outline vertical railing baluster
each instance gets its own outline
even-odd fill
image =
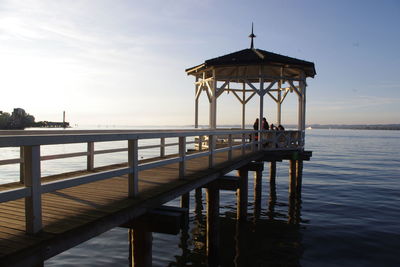
[[[180,157],[179,166],[179,178],[182,179],[183,179],[185,175],[186,165],[186,161],[185,157],[186,153],[186,137],[182,136],[183,137],[179,137],[179,159]]]
[[[23,148],[25,147],[21,146],[20,147],[20,183],[23,184],[24,184],[24,157]]]
[[[198,148],[199,146],[199,151],[202,151],[203,147],[202,149],[203,140],[203,136],[201,134],[199,137]]]
[[[210,168],[214,166],[214,153],[215,139],[214,135],[209,135],[208,140],[208,148],[210,153],[209,156],[209,166]]]
[[[165,137],[161,137],[160,142],[160,157],[165,157]]]
[[[92,171],[94,168],[94,142],[88,142],[87,145],[87,169],[88,171]]]
[[[138,178],[139,180],[138,174],[139,176],[138,167],[138,139],[131,139],[133,140],[128,140],[128,164],[130,169],[131,167],[131,170],[128,176],[128,197],[132,198],[137,196],[138,194]]]
[[[242,156],[243,155],[245,155],[245,147],[246,149],[245,142],[245,135],[246,134],[242,133],[242,139],[241,146],[242,144],[241,149]]]
[[[256,144],[255,135],[256,137],[255,133],[251,133],[251,148],[252,152],[255,152],[256,148]]]
[[[258,150],[261,151],[263,147],[263,133],[262,135],[263,131],[261,130],[259,130],[258,133],[259,136],[258,141]],[[254,152],[256,150],[255,148]]]
[[[30,196],[25,197],[25,208],[26,228],[26,232],[30,234],[34,234],[39,232],[42,228],[42,218],[41,195],[41,184],[40,177],[41,179],[40,160],[40,146],[26,146],[23,148],[24,172],[24,181],[25,187],[30,188]]]
[[[232,159],[232,153],[233,153],[232,149],[233,143],[232,134],[229,134],[228,137],[228,144],[229,148],[228,153],[228,160],[231,161]]]

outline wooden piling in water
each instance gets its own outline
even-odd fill
[[[296,169],[296,194],[298,199],[301,199],[302,181],[303,164],[303,160],[297,160]]]
[[[183,194],[181,197],[180,204],[181,208],[189,208],[190,204],[190,193],[185,193],[187,194]]]
[[[292,160],[292,158],[289,162],[289,197],[294,199],[295,198],[296,188],[296,160]]]
[[[275,189],[276,179],[276,161],[271,161],[270,164],[270,187],[274,187]]]
[[[237,191],[237,219],[240,220],[246,220],[247,218],[248,195],[248,169],[247,167],[243,167],[239,169],[238,168],[239,182],[239,183]]]
[[[255,218],[259,218],[261,212],[261,208],[262,188],[262,170],[258,170],[254,172],[254,188],[253,186],[254,194],[254,216]]]
[[[152,266],[152,232],[149,232],[144,229],[129,229],[130,254],[130,266],[139,267],[145,267]]]
[[[219,227],[219,191],[217,183],[214,182],[209,184],[209,185],[206,189],[207,215],[207,225],[206,223],[207,229],[206,246],[208,261],[208,266],[218,266],[219,260],[219,250],[220,250],[219,246],[220,242]]]

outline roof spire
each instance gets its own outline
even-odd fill
[[[254,41],[253,40],[256,36],[255,34],[254,36],[253,29],[253,21],[252,24],[252,30],[250,36],[249,34],[249,38],[251,38],[251,43],[250,48],[253,49],[254,49]]]

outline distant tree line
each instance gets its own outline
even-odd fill
[[[35,117],[25,112],[25,110],[19,108],[15,108],[11,115],[9,112],[4,112],[0,111],[0,129],[23,129],[27,127],[33,127],[35,124]]]

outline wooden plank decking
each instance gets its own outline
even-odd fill
[[[228,156],[226,152],[216,154],[215,160],[217,164],[212,169],[208,168],[208,157],[204,157],[188,160],[185,179],[179,179],[179,164],[173,164],[140,172],[139,187],[139,197],[132,199],[128,199],[128,182],[127,175],[60,190],[42,195],[42,209],[43,231],[36,235],[26,235],[25,230],[25,203],[24,199],[0,203],[0,266],[6,266],[15,264],[22,265],[29,265],[33,262],[39,263],[65,250],[143,214],[148,210],[156,207],[213,180],[254,160],[262,158],[263,151],[252,153],[248,150],[243,157],[240,150],[234,150],[232,161],[228,162]],[[68,178],[72,174],[51,177],[46,180]],[[0,190],[7,190],[17,185],[0,185]]]

